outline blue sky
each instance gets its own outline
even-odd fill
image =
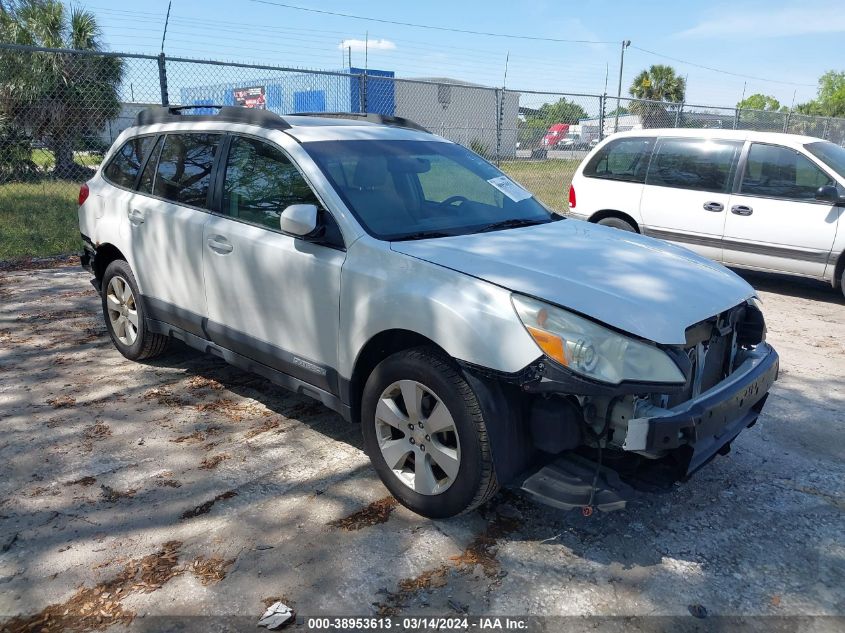
[[[784,104],[812,99],[818,77],[828,69],[845,70],[843,47],[845,16],[842,0],[806,0],[802,2],[723,0],[693,3],[676,1],[602,2],[586,0],[576,3],[535,0],[430,0],[423,2],[373,0],[356,2],[289,0],[289,4],[350,14],[463,29],[542,37],[610,42],[605,44],[545,42],[445,32],[311,13],[250,0],[173,0],[165,53],[176,56],[220,59],[333,70],[345,65],[341,41],[352,45],[352,65],[364,65],[361,40],[369,38],[368,66],[395,71],[401,77],[449,77],[491,85],[502,85],[508,53],[508,88],[586,93],[617,92],[620,40],[632,40],[625,57],[623,96],[635,74],[652,63],[669,63],[688,78],[688,102],[732,107],[744,92],[772,94]],[[74,4],[88,8],[98,16],[109,50],[158,53],[168,0],[148,0],[137,3],[80,0]],[[644,50],[753,78],[739,77],[656,56]]]

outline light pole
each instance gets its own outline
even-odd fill
[[[631,44],[631,40],[623,40],[621,47],[621,54],[619,74],[617,94],[617,102],[615,114],[614,133],[618,132],[618,124],[620,104],[622,83],[622,78],[624,63],[624,57],[625,49]]]

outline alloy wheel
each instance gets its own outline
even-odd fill
[[[110,280],[107,290],[106,301],[108,316],[113,331],[118,340],[124,345],[129,346],[133,345],[138,335],[138,315],[136,301],[130,285],[123,277],[115,276]]]
[[[375,415],[376,434],[380,451],[387,465],[404,485],[422,495],[435,495],[443,493],[453,484],[458,474],[461,459],[460,444],[454,419],[443,401],[430,389],[421,383],[411,380],[400,380],[385,388],[379,400]]]

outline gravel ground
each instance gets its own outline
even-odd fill
[[[796,279],[747,274],[764,299],[771,341],[781,354],[782,373],[758,425],[742,433],[729,456],[718,458],[689,482],[664,495],[649,497],[624,511],[585,517],[537,506],[518,493],[505,491],[478,512],[445,522],[422,519],[394,503],[369,467],[357,429],[320,405],[176,344],[164,358],[144,365],[128,362],[110,345],[89,276],[75,267],[0,272],[0,615],[9,615],[7,630],[87,630],[156,621],[154,616],[245,616],[252,627],[266,605],[279,598],[302,615],[455,614],[666,616],[773,616],[845,616],[845,390],[845,301],[825,285]],[[808,630],[835,630],[844,620],[815,618]]]

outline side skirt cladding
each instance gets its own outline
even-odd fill
[[[337,371],[300,357],[222,325],[212,322],[191,312],[148,297],[142,297],[147,313],[146,324],[150,331],[176,339],[201,352],[213,355],[240,369],[259,375],[286,389],[315,399],[339,414],[349,422],[352,418],[350,405],[342,400],[339,394]]]

